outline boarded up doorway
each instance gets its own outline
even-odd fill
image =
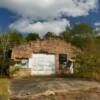
[[[32,70],[32,75],[48,75],[55,74],[55,55],[51,54],[32,54],[32,58],[29,59],[29,66]]]

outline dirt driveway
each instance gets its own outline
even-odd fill
[[[39,77],[31,77],[29,78],[19,79],[11,81],[11,84],[9,89],[10,89],[11,96],[11,100],[100,100],[100,82],[90,81],[74,79],[64,78],[55,78]]]

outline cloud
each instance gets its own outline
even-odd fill
[[[24,17],[27,17],[37,19],[50,19],[50,18],[52,19],[60,17],[63,15],[67,16],[71,16],[75,17],[84,15],[88,15],[90,10],[93,10],[97,8],[97,4],[98,0],[3,0],[0,2],[0,6],[8,9],[19,14],[20,15]]]
[[[57,20],[53,21],[55,20],[46,22],[41,22],[31,23],[31,21],[29,22],[30,21],[25,19],[21,19],[19,20],[14,23],[10,25],[10,28],[12,28],[18,31],[23,33],[28,32],[26,33],[36,32],[40,34],[40,36],[43,36],[45,33],[50,32],[56,33],[57,36],[60,32],[64,31],[67,26],[70,26],[69,21],[68,21],[65,19]]]
[[[100,22],[95,22],[97,23],[94,23],[95,26],[100,26]]]
[[[98,5],[98,0],[3,0],[1,1],[0,2],[0,7],[5,8],[18,14],[18,15],[22,17],[20,18],[16,21],[9,26],[11,26],[15,29],[19,30],[21,32],[30,32],[34,31],[38,32],[42,34],[47,32],[48,31],[52,31],[57,33],[65,29],[66,25],[67,25],[68,21],[64,19],[65,20],[61,20],[62,17],[65,16],[70,16],[75,17],[80,16],[84,16],[88,15],[90,11],[93,11],[97,9]],[[39,20],[44,20],[47,22],[39,22]],[[36,21],[36,23],[33,22]],[[58,20],[55,20],[56,19]]]

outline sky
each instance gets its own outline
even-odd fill
[[[100,26],[100,0],[0,0],[0,29],[1,27],[2,31],[6,31],[10,28],[11,29],[19,32],[23,34],[26,33],[26,34],[30,33],[35,32],[39,33],[40,36],[44,36],[43,35],[48,32],[52,32],[56,34],[57,35],[62,32],[68,27],[71,27],[78,23],[86,23],[90,25],[95,28],[96,27]]]

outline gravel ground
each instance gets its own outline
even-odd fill
[[[10,88],[9,88],[11,96],[11,100],[100,100],[100,82],[92,81],[81,80],[77,79],[61,78],[56,78],[40,77],[32,77],[28,78],[20,79],[13,80],[11,81]]]

